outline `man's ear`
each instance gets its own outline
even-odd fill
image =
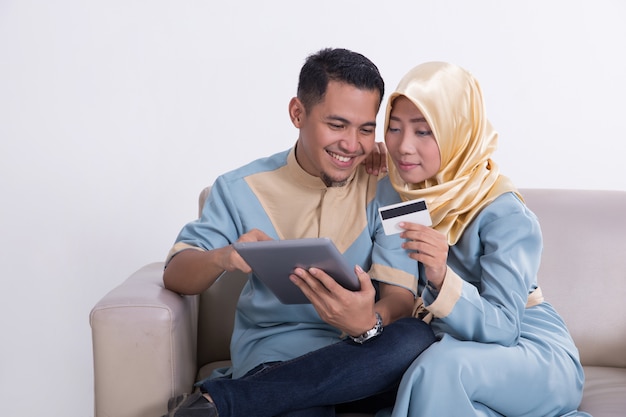
[[[296,128],[300,128],[302,120],[305,114],[305,110],[303,105],[301,101],[297,97],[293,97],[289,103],[289,115],[291,120],[293,124]]]

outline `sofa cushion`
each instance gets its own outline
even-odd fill
[[[580,406],[580,410],[589,412],[593,417],[616,416],[622,416],[626,414],[626,369],[622,368],[588,366],[585,369],[585,383],[583,400]]]

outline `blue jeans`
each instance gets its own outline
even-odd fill
[[[335,417],[335,405],[343,412],[351,410],[358,411],[365,402],[372,411],[392,405],[397,387],[404,372],[418,355],[436,340],[431,328],[421,320],[414,318],[405,318],[386,326],[382,334],[360,345],[348,339],[325,347],[289,361],[261,365],[242,378],[236,379],[227,378],[207,379],[200,383],[201,390],[212,397],[221,417],[310,417]]]

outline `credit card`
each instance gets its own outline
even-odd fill
[[[402,222],[408,222],[420,224],[427,226],[432,226],[432,221],[424,199],[418,199],[399,203],[379,208],[379,212],[383,225],[384,230],[386,235],[390,235],[402,232],[404,230],[397,225]]]

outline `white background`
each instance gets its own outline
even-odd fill
[[[306,2],[163,0],[0,0],[0,317],[0,393],[3,416],[93,416],[93,379],[89,312],[98,299],[145,263],[163,259],[180,228],[195,216],[197,193],[220,173],[292,145],[297,133],[287,118],[287,103],[295,93],[299,68],[307,55],[325,46],[346,47],[363,53],[379,65],[390,92],[408,69],[428,59],[458,63],[474,73],[483,86],[490,118],[501,136],[496,160],[519,187],[615,189],[626,190],[624,139],[626,79],[626,3],[620,0],[564,1],[408,0],[404,1],[328,0]]]

